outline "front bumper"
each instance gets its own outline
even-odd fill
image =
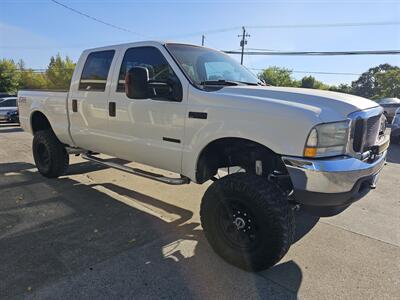
[[[387,151],[386,150],[381,153],[371,162],[362,161],[358,159],[346,156],[327,159],[308,159],[293,157],[282,157],[288,171],[294,188],[294,193],[295,201],[302,204],[311,211],[315,211],[317,215],[326,216],[337,214],[354,202],[366,195],[375,185],[378,175],[385,163]]]

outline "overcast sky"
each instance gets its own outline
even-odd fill
[[[354,50],[400,50],[400,25],[381,26],[290,28],[279,29],[273,28],[254,28],[258,26],[350,23],[363,22],[400,22],[400,1],[354,1],[350,0],[290,1],[173,1],[97,0],[57,0],[60,2],[103,21],[128,30],[119,30],[94,21],[60,6],[49,0],[0,0],[0,58],[23,59],[30,68],[46,68],[50,56],[59,53],[70,56],[73,60],[77,60],[82,49],[118,43],[152,39],[177,41],[200,44],[202,32],[206,35],[206,45],[217,49],[226,50],[238,49],[240,29],[242,25],[248,26],[249,37],[247,47],[287,51],[331,51]],[[291,57],[285,56],[262,57],[258,56],[245,56],[245,66],[257,69],[274,65],[292,69],[296,78],[307,75],[296,71],[345,72],[359,74],[371,67],[383,63],[400,65],[400,56],[384,56]],[[348,83],[357,78],[357,75],[313,75],[318,79],[331,84]]]

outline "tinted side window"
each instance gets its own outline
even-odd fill
[[[104,91],[105,89],[108,75],[111,64],[115,51],[113,50],[106,50],[108,51],[91,52],[88,56],[84,66],[79,85],[79,90],[94,91]]]
[[[149,71],[149,80],[166,81],[171,81],[169,80],[179,81],[177,77],[168,63],[162,54],[157,48],[151,47],[139,47],[133,48],[127,50],[123,59],[119,75],[119,79],[117,88],[117,92],[125,92],[125,77],[127,70],[137,66],[146,67]],[[170,91],[164,88],[157,88],[155,92],[157,98],[161,98],[165,97],[167,98]]]

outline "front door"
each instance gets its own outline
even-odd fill
[[[186,96],[179,102],[163,97],[163,90],[155,90],[156,97],[141,99],[130,99],[125,95],[124,82],[126,71],[133,67],[138,66],[146,67],[149,71],[149,78],[155,80],[180,80],[162,52],[164,50],[151,46],[145,46],[126,49],[120,59],[120,70],[115,72],[109,98],[109,106],[115,108],[115,116],[109,116],[109,130],[113,139],[114,156],[156,167],[178,173],[181,172],[182,145],[184,134],[184,119],[186,112]]]

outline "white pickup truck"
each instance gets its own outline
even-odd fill
[[[76,65],[69,92],[19,91],[18,96],[21,126],[33,135],[33,154],[37,168],[42,175],[52,178],[65,174],[69,161],[69,154],[81,154],[84,158],[98,163],[169,184],[205,183],[210,180],[214,181],[203,196],[201,207],[201,221],[204,232],[213,249],[228,262],[247,270],[261,270],[272,266],[284,256],[293,241],[294,229],[294,208],[304,209],[320,216],[335,215],[373,189],[385,161],[389,140],[382,108],[372,101],[351,95],[315,90],[265,86],[255,76],[229,56],[216,50],[185,44],[153,42],[141,42],[85,50]],[[174,172],[177,177],[168,177],[110,162],[97,157],[98,152],[104,154]],[[218,169],[224,169],[227,176],[217,177]]]

